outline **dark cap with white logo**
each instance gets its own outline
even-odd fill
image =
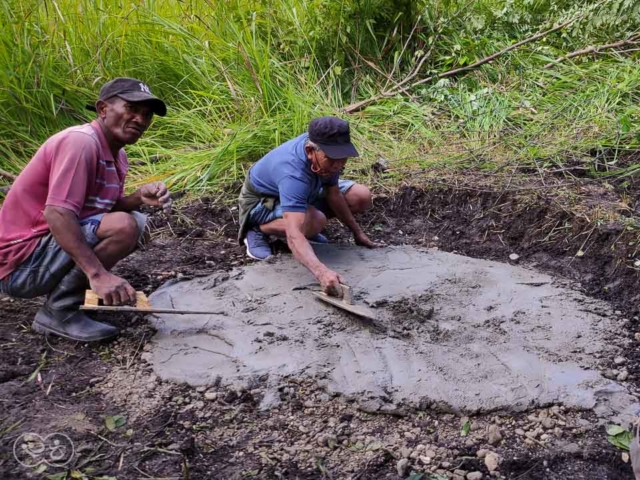
[[[103,85],[100,91],[98,101],[103,101],[113,97],[117,96],[129,102],[148,102],[154,113],[160,116],[165,116],[167,111],[166,105],[163,101],[152,94],[148,86],[143,82],[139,80],[131,78],[120,77],[112,80]],[[92,111],[97,111],[95,105],[87,105],[86,108]]]

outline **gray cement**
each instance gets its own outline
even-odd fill
[[[610,330],[619,328],[607,305],[557,284],[552,277],[528,269],[436,251],[420,251],[410,247],[393,247],[377,250],[330,246],[316,247],[319,257],[346,278],[358,303],[375,308],[380,320],[373,326],[319,301],[309,291],[315,281],[311,274],[290,257],[200,279],[167,285],[150,296],[153,307],[215,310],[220,313],[208,316],[159,315],[151,318],[158,330],[153,342],[151,361],[157,373],[164,379],[198,385],[266,382],[274,387],[283,376],[312,377],[325,385],[328,391],[356,397],[367,408],[375,410],[402,403],[436,404],[456,412],[511,411],[555,403],[595,410],[603,416],[636,414],[639,408],[624,387],[602,377],[595,368],[594,354],[616,355],[605,340]],[[265,406],[275,397],[266,395]]]

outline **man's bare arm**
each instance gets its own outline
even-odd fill
[[[288,245],[296,259],[309,270],[319,281],[324,292],[329,294],[338,295],[340,291],[339,284],[343,282],[342,277],[338,274],[330,269],[318,259],[303,232],[303,228],[306,214],[298,212],[284,212],[284,218],[286,225],[286,232]]]
[[[338,185],[326,187],[326,198],[328,205],[338,219],[348,228],[352,231],[356,244],[372,248],[379,247],[379,244],[370,240],[356,221],[343,195],[340,191]]]

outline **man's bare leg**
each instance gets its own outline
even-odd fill
[[[78,266],[74,266],[71,270],[49,294],[44,306],[36,315],[34,326],[34,330],[47,334],[53,334],[77,341],[97,341],[111,338],[118,334],[118,329],[110,325],[98,322],[85,315],[79,308],[83,302],[88,283],[87,277]],[[140,234],[140,228],[133,215],[123,212],[113,212],[102,217],[96,235],[100,240],[94,249],[95,254],[107,270],[111,268],[119,261],[131,253],[136,247]]]
[[[326,216],[320,211],[313,206],[309,206],[305,215],[305,221],[302,229],[304,234],[307,238],[315,236],[323,230],[326,224],[327,220]],[[277,219],[259,227],[261,232],[267,235],[286,237],[286,223],[284,219]]]

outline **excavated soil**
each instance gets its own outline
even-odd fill
[[[77,453],[67,468],[73,468],[75,478],[109,476],[121,479],[142,478],[397,479],[399,466],[405,474],[430,471],[445,478],[477,471],[489,476],[482,450],[490,450],[500,455],[499,476],[511,479],[631,479],[631,467],[621,459],[621,452],[607,443],[603,422],[590,410],[548,404],[522,413],[503,411],[465,417],[420,402],[386,410],[348,395],[329,392],[316,379],[285,375],[270,393],[276,401],[268,411],[260,408],[268,389],[262,385],[230,385],[220,375],[204,388],[164,381],[152,370],[153,350],[150,341],[157,331],[140,316],[100,316],[123,328],[121,338],[110,344],[86,345],[55,339],[45,339],[28,329],[40,302],[1,298],[0,303],[0,466],[4,478],[43,478],[18,464],[11,450],[21,433],[65,433],[73,442]],[[545,186],[508,179],[500,184],[476,184],[464,179],[448,180],[438,179],[426,190],[407,186],[392,194],[378,192],[375,209],[360,220],[371,236],[396,246],[409,245],[507,263],[511,254],[518,254],[520,265],[568,284],[573,295],[586,295],[591,303],[607,302],[607,343],[589,358],[594,375],[608,378],[636,396],[640,352],[635,335],[639,330],[636,254],[638,242],[633,201],[635,193],[579,179],[546,179]],[[137,287],[149,294],[168,281],[201,281],[213,274],[229,273],[247,264],[242,249],[235,244],[236,225],[233,210],[210,199],[183,204],[170,221],[155,214],[154,243],[145,251],[137,252],[116,268]],[[446,332],[430,326],[439,313],[436,290],[391,300],[385,308],[408,324],[408,332],[447,342]],[[333,225],[328,233],[335,243],[349,243],[348,232]],[[482,363],[469,371],[470,379],[491,378]],[[494,332],[504,328],[503,321],[489,322],[479,328]],[[275,336],[263,336],[265,346],[284,341]],[[46,474],[62,471],[49,467]]]

